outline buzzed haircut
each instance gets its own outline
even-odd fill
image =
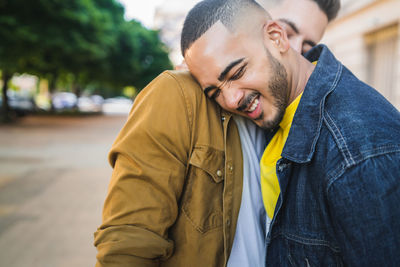
[[[329,22],[336,18],[341,7],[341,1],[339,0],[308,0],[314,2],[318,5],[321,10],[327,17]],[[264,2],[268,8],[279,4],[283,2],[285,0],[262,0],[263,4]],[[298,1],[296,0],[291,0],[294,1]]]
[[[216,23],[219,21],[230,31],[234,31],[235,23],[238,17],[241,16],[242,11],[251,7],[265,11],[258,3],[253,0],[203,0],[194,6],[190,11],[185,19],[181,35],[181,50],[183,57],[193,43],[197,40]]]

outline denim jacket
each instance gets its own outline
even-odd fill
[[[280,160],[277,165],[277,172],[281,190],[270,231],[267,237],[267,266],[400,266],[400,113],[382,96],[374,89],[360,81],[334,57],[327,47],[319,45],[306,55],[310,62],[319,61],[307,84],[293,121],[291,129]]]

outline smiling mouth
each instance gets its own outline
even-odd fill
[[[248,105],[246,105],[246,107],[241,110],[247,113],[251,113],[254,112],[259,104],[259,99],[260,95],[259,94],[255,94],[257,95],[254,95],[252,99],[250,100]]]
[[[257,107],[259,103],[259,100],[257,96],[252,103],[250,107],[247,111],[249,113],[254,112]]]
[[[253,118],[256,116],[254,113],[258,113],[258,111],[260,104],[260,95],[261,94],[253,92],[255,93],[252,93],[245,98],[243,102],[237,109],[237,111],[242,112],[246,114],[250,117]]]

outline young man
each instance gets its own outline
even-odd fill
[[[263,197],[268,215],[273,220],[268,231],[266,266],[398,266],[400,262],[398,255],[400,248],[400,210],[396,207],[400,199],[400,113],[376,91],[360,81],[338,62],[325,46],[319,46],[308,52],[307,60],[291,48],[286,34],[279,22],[271,20],[266,12],[252,0],[204,0],[194,7],[186,18],[182,34],[182,51],[188,67],[203,89],[205,94],[226,110],[249,119],[272,134],[266,150],[268,159],[261,162],[264,184]]]
[[[243,164],[243,185],[241,206],[240,210],[233,244],[227,266],[230,267],[263,266],[265,262],[266,252],[266,232],[271,220],[266,214],[263,199],[261,195],[261,188],[264,192],[266,189],[264,179],[262,189],[260,182],[260,161],[266,144],[265,131],[255,125],[252,121],[240,116],[233,116],[238,129],[242,146]],[[303,53],[308,51],[311,45],[318,43],[322,36],[329,21],[336,17],[340,7],[340,0],[259,0],[259,3],[265,8],[271,8],[273,15],[280,23],[287,33],[289,41],[293,49]]]
[[[207,99],[198,86],[187,73],[168,72],[155,79],[137,98],[129,119],[113,146],[110,156],[110,161],[114,169],[113,175],[103,214],[103,223],[96,233],[95,243],[99,251],[97,266],[201,266],[224,266],[230,258],[228,266],[261,266],[265,261],[265,211],[261,196],[258,160],[262,155],[265,144],[264,132],[259,130],[250,122],[237,118],[233,121],[231,114],[220,110],[215,104]],[[299,32],[290,37],[296,41],[296,35],[314,35],[301,27],[308,25],[293,17],[292,21],[296,23]],[[320,7],[311,0],[289,0],[294,2],[301,1],[314,3],[310,8],[319,15]],[[285,1],[275,5],[277,12]],[[239,141],[236,123],[242,136]],[[241,214],[237,225],[239,209],[241,205]],[[318,28],[319,23],[310,28]],[[242,141],[242,154],[239,148]]]

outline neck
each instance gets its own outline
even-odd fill
[[[291,103],[303,92],[310,77],[315,68],[315,65],[311,63],[299,53],[293,50],[291,52],[294,59],[293,63],[291,66],[291,71],[292,71],[291,75],[292,77],[290,87],[291,85],[291,89],[289,97],[289,104]]]

